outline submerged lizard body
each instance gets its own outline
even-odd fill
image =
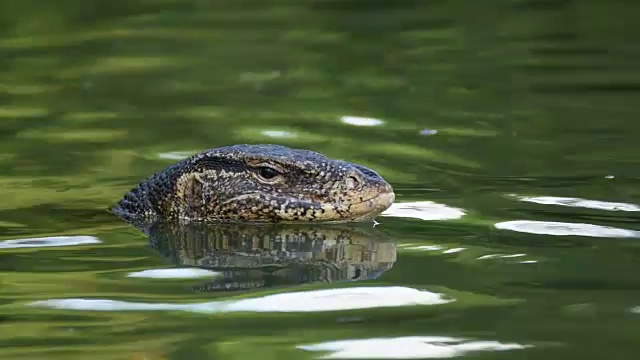
[[[276,145],[251,145],[241,144],[207,150],[177,162],[146,179],[129,191],[112,209],[115,214],[126,219],[152,221],[166,219],[176,219],[206,221],[283,222],[307,222],[312,221],[335,222],[365,221],[371,220],[391,206],[395,198],[392,187],[377,173],[363,166],[344,161],[331,159],[315,152]]]

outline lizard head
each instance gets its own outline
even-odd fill
[[[185,219],[204,220],[270,222],[346,222],[371,220],[391,206],[395,198],[392,186],[373,170],[360,165],[340,160],[331,159],[319,153],[276,145],[234,145],[205,151],[177,163],[146,180],[149,184],[141,187],[153,193],[150,201],[159,217],[176,217]]]

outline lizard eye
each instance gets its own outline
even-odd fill
[[[269,180],[274,178],[281,174],[276,170],[270,167],[263,166],[258,169],[258,174],[263,178]]]

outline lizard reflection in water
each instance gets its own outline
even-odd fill
[[[140,227],[149,237],[150,245],[158,252],[177,265],[209,269],[220,273],[213,281],[198,287],[197,291],[224,291],[318,282],[356,281],[376,278],[392,267],[396,260],[396,243],[371,225],[356,226],[347,224],[329,225],[302,225],[221,223],[215,225],[199,222],[165,222]]]

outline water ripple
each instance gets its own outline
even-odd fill
[[[474,351],[500,351],[524,349],[532,346],[513,343],[502,343],[495,341],[471,341],[460,338],[433,336],[410,336],[406,337],[360,339],[336,341],[297,346],[298,349],[310,351],[323,351],[331,353],[320,357],[328,359],[402,359],[447,358],[464,355]]]
[[[174,151],[172,152],[166,152],[160,153],[156,156],[161,159],[174,160],[180,160],[188,157],[196,153],[192,151]]]
[[[428,221],[429,220],[445,220],[458,219],[462,217],[467,213],[464,210],[429,201],[419,201],[415,202],[411,202],[395,203],[388,209],[379,216],[399,217],[408,218],[415,218]]]
[[[554,205],[572,207],[589,208],[599,210],[636,212],[640,210],[640,206],[633,204],[602,201],[568,197],[540,196],[533,197],[521,196],[515,196],[521,201],[547,205]]]
[[[477,258],[478,260],[485,259],[490,259],[498,257],[501,258],[512,258],[526,256],[526,254],[520,253],[518,254],[490,254],[481,256]]]
[[[342,116],[341,118],[341,122],[349,125],[358,126],[378,126],[383,124],[384,122],[381,120],[373,118],[369,118],[352,116]]]
[[[141,278],[170,279],[183,279],[207,277],[212,277],[218,275],[219,273],[209,270],[194,268],[170,268],[168,269],[151,269],[129,273],[126,277]]]
[[[288,131],[280,130],[264,130],[260,132],[262,135],[274,138],[295,138],[297,134]]]
[[[497,223],[494,226],[499,229],[508,230],[526,233],[546,235],[565,236],[582,236],[595,237],[618,238],[640,238],[640,232],[633,230],[582,223],[549,222],[545,221],[516,220]]]
[[[102,243],[99,239],[93,236],[51,236],[53,237],[32,238],[28,238],[7,240],[0,242],[0,249],[28,248],[47,247],[53,247],[70,246]]]
[[[417,251],[422,251],[437,252],[441,254],[451,254],[458,253],[468,249],[463,247],[447,248],[445,246],[435,245],[417,245],[413,243],[406,243],[404,244],[398,244],[397,247],[402,250]],[[476,260],[485,260],[492,259],[496,260],[501,259],[509,259],[525,257],[528,255],[523,253],[509,254],[504,254],[496,253],[494,254],[489,254],[483,255],[476,257]],[[523,260],[521,261],[517,261],[517,263],[524,264],[529,264],[538,263],[538,260]]]
[[[189,304],[151,303],[141,303],[103,299],[84,299],[76,298],[35,301],[27,304],[31,306],[60,309],[94,311],[167,310],[176,310],[203,313],[240,312],[316,312],[402,306],[443,304],[455,301],[454,299],[445,299],[442,294],[400,286],[390,286],[386,287],[358,287],[294,292],[268,295],[256,298]]]

